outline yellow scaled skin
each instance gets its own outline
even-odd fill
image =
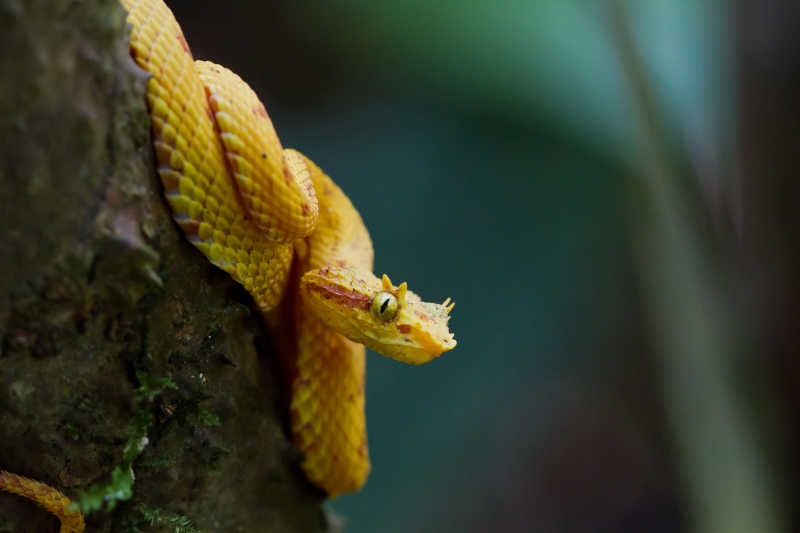
[[[291,426],[294,443],[304,452],[303,469],[309,479],[331,496],[359,490],[370,471],[364,410],[365,345],[379,353],[412,364],[426,363],[457,344],[447,326],[452,305],[425,303],[404,284],[395,287],[385,275],[380,280],[372,274],[373,250],[368,231],[346,195],[312,162],[296,151],[283,149],[268,115],[257,96],[237,75],[214,63],[194,60],[178,23],[162,0],[121,0],[132,26],[130,52],[136,63],[151,74],[147,95],[159,175],[173,216],[193,245],[245,287],[265,316],[282,303],[281,311],[268,317],[283,316],[273,334],[281,340],[291,384]],[[61,533],[82,533],[84,525],[81,513],[66,511],[70,502],[62,493],[39,482],[0,470],[0,489],[35,500],[62,520]],[[377,312],[388,297],[393,301],[390,313]]]
[[[48,511],[58,517],[61,522],[60,533],[82,533],[84,529],[84,519],[80,512],[67,510],[72,501],[59,491],[43,483],[2,470],[0,470],[0,489],[28,498],[38,503]]]
[[[305,453],[304,470],[311,481],[327,490],[330,495],[356,491],[363,485],[370,470],[367,446],[364,406],[365,349],[325,325],[304,303],[293,282],[291,290],[296,359],[290,365],[292,373],[291,423],[294,443]],[[373,250],[369,236],[360,217],[340,188],[312,162],[306,160],[319,202],[319,219],[317,229],[305,240],[305,246],[298,246],[298,271],[303,272],[324,267],[336,259],[368,272],[373,268]]]

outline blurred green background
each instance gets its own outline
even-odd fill
[[[743,4],[723,2],[547,0],[478,1],[342,0],[326,2],[238,2],[212,8],[188,1],[170,1],[196,58],[215,60],[240,74],[260,95],[285,146],[299,148],[328,172],[349,195],[370,229],[376,252],[376,272],[403,281],[426,299],[440,301],[449,296],[457,302],[451,322],[459,347],[432,363],[415,369],[370,353],[368,360],[367,413],[373,471],[364,491],[331,502],[350,532],[547,531],[771,531],[791,527],[791,507],[782,504],[795,483],[782,451],[791,441],[795,401],[768,377],[787,368],[768,364],[767,328],[747,327],[765,317],[783,277],[748,259],[761,234],[745,228],[769,210],[748,209],[744,191],[757,190],[762,168],[747,167],[747,117],[761,115],[745,106],[762,96],[744,91],[750,75],[767,86],[776,67],[798,64],[775,59],[759,47],[778,38],[778,56],[797,51],[793,31],[776,16],[761,25]],[[775,239],[770,250],[786,250],[776,224],[761,227]],[[763,437],[778,425],[784,437]],[[794,264],[774,252],[774,264]],[[772,425],[760,427],[767,412]],[[782,106],[778,90],[772,107]]]

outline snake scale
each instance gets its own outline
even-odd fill
[[[174,219],[194,246],[246,288],[279,341],[291,385],[290,418],[293,443],[304,453],[302,468],[309,480],[333,496],[361,489],[370,470],[364,408],[365,346],[383,355],[411,364],[422,364],[453,348],[456,343],[447,326],[452,305],[448,299],[443,304],[425,303],[403,283],[396,287],[385,274],[381,279],[372,274],[373,250],[367,228],[345,193],[318,167],[298,151],[283,149],[266,110],[254,92],[236,74],[214,63],[194,60],[180,26],[163,0],[121,0],[132,26],[130,53],[136,63],[150,74],[147,94],[158,173]],[[83,531],[82,515],[66,510],[69,500],[58,491],[42,483],[0,470],[0,488],[35,500],[62,519],[62,533]]]

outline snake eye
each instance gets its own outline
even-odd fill
[[[389,321],[396,316],[398,309],[398,302],[395,296],[389,292],[381,291],[373,299],[371,305],[371,311],[374,316],[384,321]]]

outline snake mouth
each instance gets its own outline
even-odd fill
[[[406,329],[402,323],[397,326],[398,331],[408,331],[408,333],[395,336],[382,336],[378,338],[368,338],[359,340],[366,346],[374,352],[407,364],[418,365],[426,363],[438,358],[441,354],[454,348],[457,344],[452,333],[448,332],[443,336],[431,332],[427,330],[419,330],[410,328]]]
[[[403,352],[396,355],[386,354],[396,359],[413,364],[421,364],[429,361],[454,348],[457,344],[453,333],[449,332],[449,309],[445,305],[420,302],[416,304],[410,304],[410,312],[405,313],[403,323],[396,324],[396,328],[404,345],[398,345],[399,348],[404,348]]]
[[[410,338],[406,337],[407,344],[397,344],[397,352],[391,351],[382,354],[403,362],[416,365],[426,363],[440,356],[441,354],[454,348],[457,343],[454,338],[454,335],[448,331],[445,336],[440,336],[427,331],[419,331]],[[378,349],[378,353],[383,353]]]
[[[455,304],[448,298],[441,304],[432,303],[419,301],[417,296],[417,301],[409,300],[409,314],[413,319],[410,326],[415,335],[416,343],[437,358],[441,353],[453,349],[457,343],[453,334],[449,330],[450,313]]]

